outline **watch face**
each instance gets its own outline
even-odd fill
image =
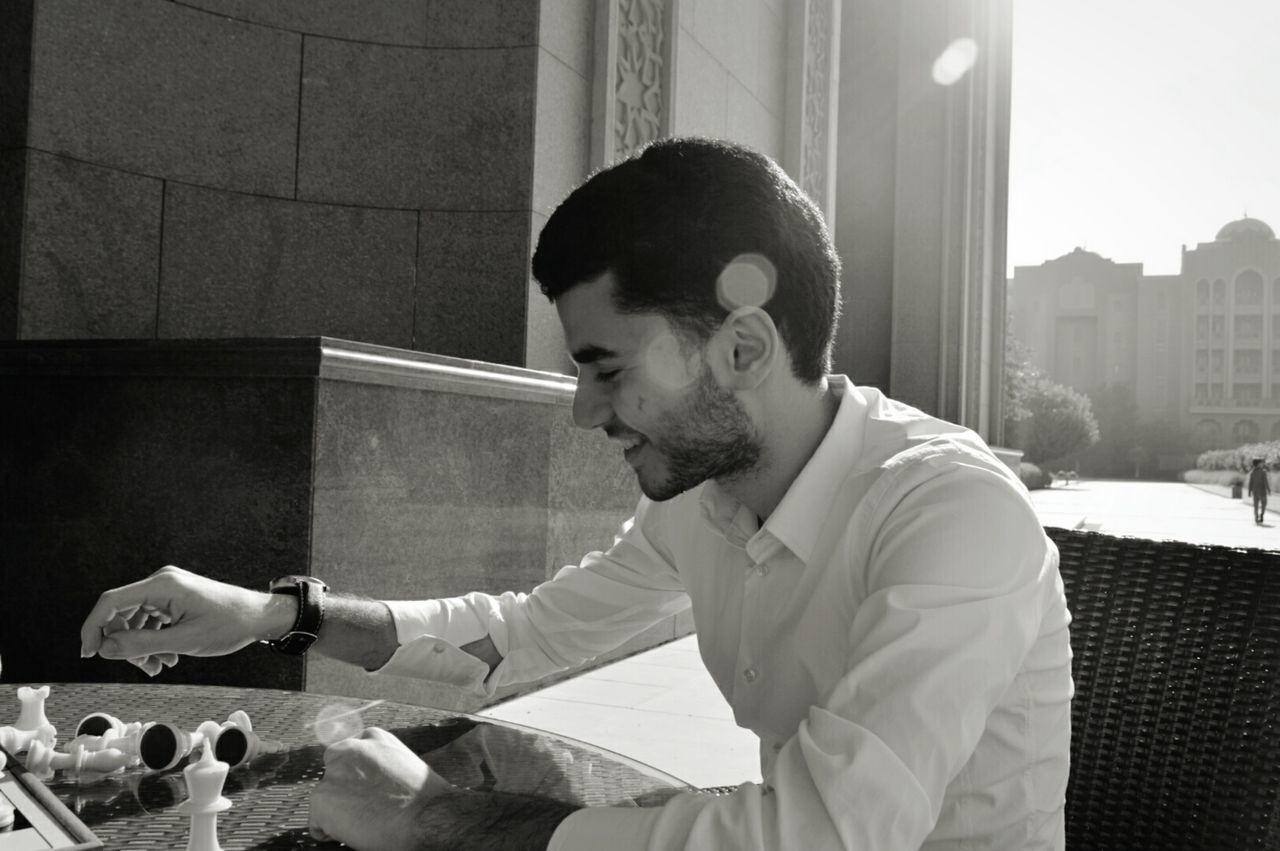
[[[326,591],[329,587],[321,580],[317,578],[305,575],[285,575],[272,580],[269,585],[269,590],[274,591],[280,590],[285,591],[291,590],[300,583],[305,583]]]

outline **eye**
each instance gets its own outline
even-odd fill
[[[605,382],[610,381],[620,373],[621,369],[598,369],[595,374],[596,381]]]

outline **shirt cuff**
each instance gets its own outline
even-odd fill
[[[387,663],[371,673],[378,675],[402,676],[428,680],[458,687],[477,694],[488,695],[485,682],[489,674],[489,665],[441,638],[427,634],[399,647]]]
[[[548,851],[597,851],[603,847],[613,851],[644,851],[650,847],[649,841],[663,808],[590,807],[575,811],[559,824],[548,845]]]

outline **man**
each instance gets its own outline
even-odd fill
[[[600,429],[619,444],[645,495],[607,553],[591,553],[530,593],[386,603],[331,596],[314,649],[380,673],[432,678],[486,693],[594,658],[667,615],[691,605],[702,657],[741,723],[759,735],[763,780],[725,796],[682,794],[661,807],[583,809],[454,789],[382,730],[331,746],[311,808],[312,829],[362,849],[402,848],[705,849],[1061,849],[1069,746],[1069,623],[1055,549],[1043,533],[1024,487],[975,435],[827,373],[839,302],[838,263],[819,211],[771,160],[734,145],[673,139],[592,177],[557,209],[541,234],[532,270],[556,308],[580,375],[572,413],[579,427]],[[83,653],[130,659],[152,672],[183,654],[216,655],[283,634],[304,611],[295,599],[236,588],[169,567],[141,582],[105,593],[82,627]],[[487,845],[481,825],[507,837]]]
[[[1254,458],[1248,480],[1248,491],[1253,500],[1253,509],[1256,524],[1261,525],[1264,521],[1268,496],[1270,492],[1269,481],[1262,458]]]

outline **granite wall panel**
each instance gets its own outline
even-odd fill
[[[96,0],[60,0],[36,5],[29,143],[33,147],[148,175],[249,192],[283,196],[294,194],[301,36],[224,18],[163,0],[103,2]]]
[[[299,146],[298,198],[327,202],[429,210],[520,210],[529,208],[533,150],[535,47],[486,50],[419,50],[308,37],[305,58]]]
[[[587,80],[593,80],[595,11],[598,4],[584,0],[542,0],[538,33],[538,43],[547,51]]]
[[[591,145],[592,83],[544,49],[540,54],[537,72],[537,93],[533,179],[533,210],[549,216],[556,207],[588,174]]]
[[[782,121],[772,113],[742,84],[734,77],[730,75],[727,85],[726,131],[728,136],[780,161],[783,156]]]
[[[680,27],[676,35],[677,41],[678,69],[674,86],[676,125],[673,132],[680,135],[701,135],[718,138],[726,137],[727,95],[728,73],[720,62],[684,27]]]
[[[265,3],[260,0],[183,0],[184,4],[237,19],[296,32],[353,40],[410,45],[425,44],[428,0],[322,0],[275,0]]]
[[[74,338],[148,338],[155,335],[161,221],[162,181],[32,150],[28,154],[25,224],[22,237],[23,268],[18,335],[25,339]]]
[[[21,149],[13,150],[0,150],[0,340],[17,339],[22,267],[21,257],[27,152]]]
[[[426,44],[433,47],[489,48],[500,47],[533,46],[539,41],[539,2],[512,2],[508,0],[426,0]],[[585,5],[587,0],[577,0]]]
[[[529,272],[529,215],[524,212],[424,212],[420,214],[418,243],[418,279],[413,347],[422,351],[518,366],[524,366],[526,322],[526,283]]]
[[[28,111],[30,88],[31,44],[34,0],[8,0],[4,5],[3,22],[0,26],[0,151],[26,147]]]
[[[462,594],[471,591],[529,590],[545,577],[543,554],[546,548],[548,431],[553,405],[336,381],[321,384],[317,425],[312,570],[335,587],[379,599],[418,599]],[[399,680],[373,681],[354,668],[320,664],[308,669],[308,690],[385,697],[473,709],[479,703],[443,686]]]
[[[5,675],[11,681],[142,681],[146,676],[127,663],[79,659],[79,626],[102,591],[140,579],[168,563],[252,587],[262,587],[273,575],[306,571],[309,518],[310,432],[314,403],[313,380],[28,376],[6,372],[0,381],[7,408],[23,416],[0,418],[0,539],[5,540],[5,617],[0,619]],[[236,656],[219,659],[185,659],[156,680],[292,688],[302,687],[302,662],[255,646]]]
[[[330,566],[371,595],[414,598],[429,594],[455,594],[479,588],[528,588],[544,577],[548,419],[551,406],[501,399],[326,380],[321,389],[316,439],[314,562],[318,570]]]
[[[561,324],[555,307],[542,293],[539,285],[530,272],[528,276],[525,352],[524,365],[532,369],[568,375],[576,375],[576,367],[568,356]],[[531,239],[534,245],[548,217],[535,211],[530,218]]]
[[[163,266],[161,271],[159,335],[171,338],[326,335],[406,348],[411,347],[417,216],[411,212],[328,206],[233,193],[169,183],[166,191]]]
[[[787,21],[781,12],[766,3],[760,13],[757,53],[758,60],[754,91],[761,104],[779,119],[785,119],[786,106],[785,102],[787,63]]]

